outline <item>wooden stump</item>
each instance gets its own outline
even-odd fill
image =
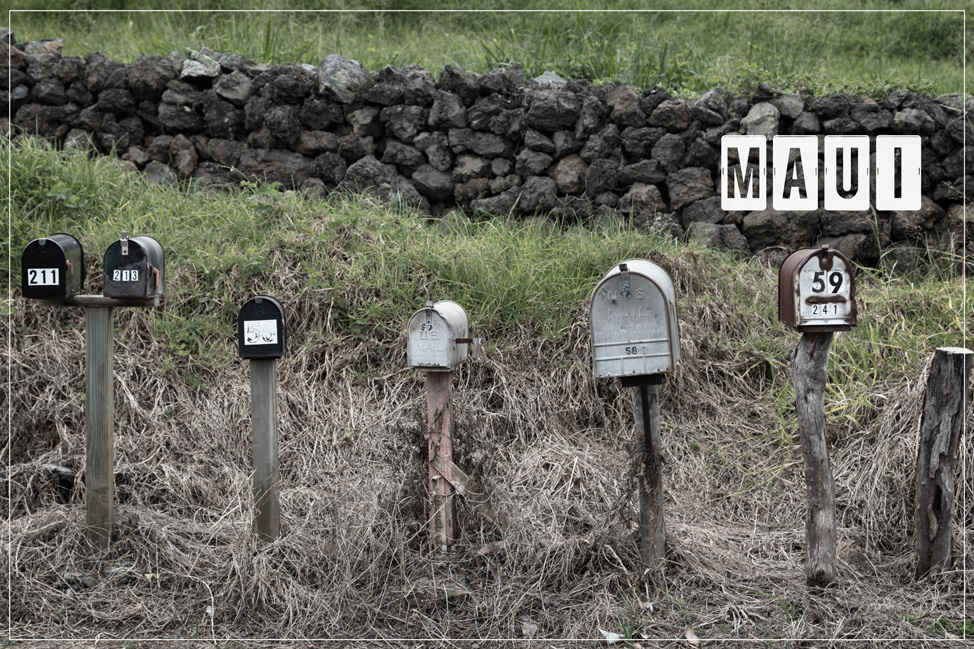
[[[658,573],[663,569],[665,556],[665,534],[661,455],[661,440],[659,418],[658,385],[641,385],[634,388],[634,403],[637,432],[637,457],[640,464],[638,472],[638,486],[640,505],[640,552],[644,571]]]
[[[826,438],[826,425],[824,403],[828,358],[834,333],[807,332],[802,335],[794,359],[796,403],[807,493],[806,528],[806,582],[808,586],[824,587],[836,581],[836,529],[835,496]]]
[[[85,308],[86,392],[85,412],[86,434],[85,491],[87,538],[97,554],[105,553],[109,550],[113,518],[114,494],[114,420],[113,361],[113,311],[111,307],[89,306]]]
[[[916,474],[915,532],[917,559],[916,578],[923,577],[936,567],[949,567],[951,551],[951,520],[954,503],[954,470],[967,408],[971,401],[970,376],[974,352],[961,348],[938,348],[935,352],[929,373],[920,424]]]
[[[256,529],[259,543],[263,545],[275,541],[280,535],[280,521],[276,386],[276,359],[252,359],[250,368],[251,378],[253,463],[254,469],[253,485],[255,508]]]

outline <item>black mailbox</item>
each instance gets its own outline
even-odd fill
[[[107,250],[104,257],[104,296],[114,298],[150,298],[163,295],[165,268],[164,251],[160,243],[150,236],[136,236],[129,239],[124,231],[121,238],[112,243]]]
[[[246,359],[279,358],[285,354],[285,324],[283,307],[275,298],[260,295],[251,298],[241,307],[238,317],[238,345],[240,357]]]
[[[44,299],[64,299],[72,296],[81,291],[85,277],[85,271],[82,246],[76,238],[69,234],[59,233],[45,238],[36,239],[28,244],[22,253],[22,294],[25,298]]]

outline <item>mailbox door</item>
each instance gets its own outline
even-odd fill
[[[25,298],[40,299],[65,299],[81,291],[85,275],[83,252],[80,242],[70,234],[58,233],[46,238],[34,240],[26,246],[22,256],[22,294]]]
[[[616,267],[598,285],[591,300],[590,325],[594,373],[597,378],[658,374],[673,371],[679,358],[679,334],[671,283],[663,271],[654,265],[659,272],[636,272],[632,262],[624,262],[629,268],[628,277]]]
[[[854,289],[851,272],[841,256],[835,254],[831,255],[831,263],[821,254],[814,254],[803,264],[798,279],[798,299],[797,308],[800,326],[833,326],[844,327],[855,324],[855,312],[852,294]]]
[[[283,357],[285,350],[285,326],[283,306],[277,300],[268,296],[254,296],[242,306],[238,316],[238,348],[240,357],[245,359],[276,358]]]
[[[411,317],[407,327],[407,366],[412,367],[431,369],[451,370],[457,361],[455,337],[449,321],[434,307],[433,309],[421,309]]]
[[[153,289],[156,279],[151,271],[147,255],[142,246],[133,238],[127,241],[127,245],[122,241],[114,241],[106,251],[104,259],[104,296],[115,298],[144,298],[155,294],[150,292],[150,282]]]

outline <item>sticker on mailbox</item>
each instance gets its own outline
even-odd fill
[[[133,269],[129,270],[113,269],[113,281],[129,282],[130,281],[134,282],[139,280],[139,269]]]
[[[277,320],[271,319],[268,320],[244,321],[244,345],[260,345],[275,344],[278,342],[277,331]]]
[[[833,257],[833,263],[830,268],[822,269],[819,256],[812,256],[802,268],[799,280],[799,293],[802,297],[800,307],[800,314],[803,320],[814,319],[831,320],[848,316],[851,310],[851,281],[848,270],[842,260],[837,256]]]
[[[58,286],[59,282],[59,272],[57,268],[32,268],[27,270],[28,278],[28,286]]]

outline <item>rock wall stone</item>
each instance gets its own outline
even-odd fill
[[[327,55],[319,67],[304,65],[270,66],[206,50],[168,57],[146,56],[127,66],[96,52],[79,59],[61,56],[59,39],[17,45],[9,32],[0,46],[0,100],[2,131],[14,139],[35,133],[65,148],[85,147],[100,154],[116,153],[130,170],[142,172],[150,182],[208,186],[250,181],[274,182],[320,199],[334,191],[362,191],[398,207],[436,216],[455,209],[521,217],[543,211],[563,219],[616,218],[678,237],[693,237],[709,246],[779,258],[794,248],[827,243],[866,265],[890,260],[909,265],[913,248],[960,248],[971,208],[962,206],[964,187],[974,196],[974,148],[962,144],[974,141],[974,101],[957,95],[928,98],[896,90],[881,101],[841,94],[818,96],[781,93],[761,84],[754,93],[733,96],[717,88],[692,101],[672,97],[664,88],[639,89],[618,83],[595,87],[584,81],[567,81],[550,73],[529,81],[518,64],[482,75],[447,66],[436,80],[429,70],[413,65],[371,72],[338,55]],[[718,194],[720,137],[737,132],[770,137],[780,134],[919,134],[922,138],[922,209],[916,212],[781,212],[770,209],[747,213],[722,211]]]

